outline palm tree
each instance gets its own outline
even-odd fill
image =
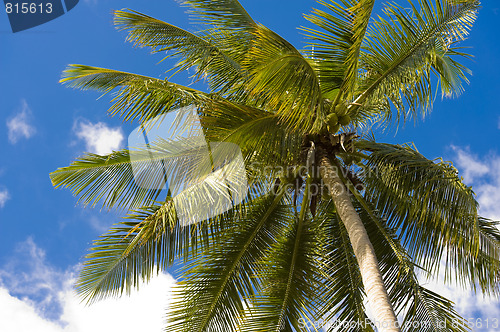
[[[476,0],[420,0],[402,5],[385,4],[383,16],[371,17],[375,0],[318,0],[321,7],[305,17],[315,28],[302,27],[311,51],[300,51],[273,31],[254,21],[236,0],[184,0],[196,22],[207,27],[196,34],[132,10],[116,10],[114,22],[135,46],[151,48],[153,52],[173,51],[169,56],[180,58],[173,70],[195,69],[194,80],[208,82],[207,92],[155,78],[125,72],[81,65],[69,65],[61,82],[73,87],[108,92],[117,90],[110,113],[141,124],[184,106],[194,106],[208,142],[238,143],[245,161],[250,188],[246,199],[234,208],[201,222],[187,225],[179,222],[172,192],[142,187],[135,183],[131,165],[152,159],[150,154],[131,160],[127,149],[104,156],[89,154],[50,174],[54,186],[70,188],[84,204],[128,209],[127,217],[94,243],[77,283],[78,292],[90,302],[108,296],[119,295],[178,262],[183,266],[168,313],[169,331],[301,331],[305,330],[380,331],[465,331],[469,329],[448,300],[421,285],[418,277],[444,272],[449,279],[489,294],[498,295],[500,233],[496,223],[478,216],[478,206],[472,189],[463,184],[454,166],[441,160],[428,160],[411,145],[379,144],[370,133],[374,125],[388,127],[429,113],[435,92],[430,83],[437,80],[444,95],[456,95],[462,92],[468,71],[458,60],[467,56],[457,44],[465,39],[475,19],[480,3]],[[174,169],[174,163],[163,156],[175,150],[167,139],[154,143],[165,168],[149,175],[153,178]],[[367,316],[366,302],[374,313],[372,322]]]

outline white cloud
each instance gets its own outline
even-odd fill
[[[124,137],[121,128],[110,128],[104,122],[92,123],[85,119],[75,122],[74,126],[74,130],[78,138],[85,142],[87,151],[101,155],[104,155],[121,148]]]
[[[469,148],[464,148],[453,146],[451,148],[455,152],[454,163],[467,184],[472,186],[477,195],[477,199],[480,205],[480,214],[485,217],[497,220],[500,220],[500,181],[500,158],[494,154],[481,157],[471,152]],[[459,314],[466,319],[477,319],[477,318],[492,320],[496,319],[500,320],[500,299],[484,296],[479,290],[475,292],[444,280],[444,272],[440,272],[440,275],[436,278],[429,279],[422,277],[420,282],[427,288],[447,298],[455,303],[455,307]],[[474,331],[493,331],[484,326],[481,328],[475,328]],[[445,271],[446,261],[441,262],[441,271]]]
[[[158,332],[163,331],[165,327],[165,314],[169,301],[169,291],[175,281],[170,275],[162,274],[154,278],[147,284],[141,285],[140,291],[134,291],[131,295],[118,298],[106,299],[89,306],[82,304],[72,288],[74,281],[74,271],[59,271],[45,262],[45,253],[35,245],[32,239],[28,239],[18,249],[16,253],[17,258],[12,260],[0,270],[0,331],[19,332],[31,331],[44,332],[105,332],[112,331],[135,332],[139,331]],[[24,264],[28,266],[18,266]]]
[[[452,145],[451,148],[455,151],[456,155],[456,166],[460,169],[460,173],[463,175],[465,182],[469,183],[473,181],[477,178],[486,175],[489,171],[488,166],[479,161],[478,157],[470,153],[469,149],[463,149]]]
[[[470,289],[466,289],[449,281],[445,282],[444,279],[444,273],[440,273],[439,278],[427,279],[424,277],[420,280],[423,286],[445,297],[453,302],[457,311],[464,319],[474,321],[477,319],[482,319],[483,321],[487,319],[491,322],[495,319],[497,319],[500,325],[500,300],[494,297],[488,297],[482,294],[480,290],[474,291]],[[490,329],[480,328],[476,326],[473,331],[493,331]],[[444,271],[446,262],[443,260],[441,270]]]
[[[463,176],[466,183],[472,186],[480,206],[480,214],[484,217],[500,221],[500,157],[492,153],[488,155],[480,157],[476,154],[472,153],[469,148],[452,147],[456,154],[456,160],[455,165]]]
[[[13,117],[8,120],[7,121],[8,137],[10,143],[15,144],[22,138],[28,139],[33,136],[37,132],[34,126],[30,124],[32,116],[32,113],[26,101],[22,99],[22,108],[20,112]]]
[[[10,199],[10,195],[7,189],[3,188],[0,187],[0,208],[3,208],[8,200]]]

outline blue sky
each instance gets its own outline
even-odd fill
[[[191,29],[185,9],[172,0],[125,1],[105,0],[82,0],[73,10],[51,22],[23,32],[12,34],[6,13],[0,13],[0,211],[0,229],[3,235],[0,244],[0,331],[28,331],[29,327],[21,328],[20,322],[44,327],[38,331],[105,331],[102,311],[109,311],[111,320],[119,314],[118,307],[133,312],[143,303],[165,303],[172,277],[161,276],[134,300],[126,299],[102,303],[100,307],[86,308],[78,304],[70,290],[71,280],[91,241],[119,219],[120,213],[81,208],[68,190],[53,190],[48,176],[51,171],[68,164],[85,151],[104,152],[124,146],[126,138],[134,127],[106,114],[110,98],[94,92],[83,92],[66,88],[58,83],[62,70],[70,63],[85,64],[134,72],[164,78],[169,62],[158,63],[162,55],[151,55],[147,49],[135,49],[125,41],[125,33],[116,31],[112,24],[111,10],[130,8],[164,20],[175,25]],[[478,20],[465,44],[476,57],[466,64],[474,72],[464,94],[455,99],[436,99],[433,113],[415,126],[410,122],[396,133],[392,131],[378,136],[381,141],[402,143],[412,141],[423,154],[430,158],[442,157],[455,163],[468,184],[474,185],[484,217],[500,219],[500,152],[497,142],[500,138],[500,115],[498,101],[500,94],[500,38],[499,32],[500,2],[485,1]],[[255,19],[274,30],[301,49],[303,40],[297,27],[308,23],[301,17],[317,4],[309,0],[280,1],[276,0],[242,0],[241,2]],[[447,295],[451,296],[468,317],[500,318],[500,305],[486,305],[485,300],[454,288],[436,286]],[[156,319],[151,331],[161,325],[162,310],[146,313]],[[181,74],[173,81],[189,85],[187,75]],[[101,322],[101,328],[97,328],[89,322]],[[131,331],[133,326],[129,324],[124,331]]]

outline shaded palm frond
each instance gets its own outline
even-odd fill
[[[265,253],[256,268],[256,277],[262,290],[253,300],[242,325],[242,331],[270,331],[317,330],[313,327],[309,329],[304,327],[304,317],[311,317],[317,310],[318,303],[316,295],[320,293],[318,279],[321,275],[316,262],[320,260],[321,247],[319,245],[316,229],[316,223],[312,223],[309,219],[308,209],[311,195],[311,177],[306,182],[299,214],[294,215],[280,231],[273,245],[265,249]]]
[[[463,319],[455,310],[451,301],[422,286],[417,274],[420,268],[414,264],[413,260],[408,254],[394,228],[390,228],[386,221],[380,216],[379,212],[372,203],[366,201],[350,180],[344,179],[355,200],[358,212],[364,223],[378,258],[394,309],[404,316],[402,324],[402,331],[427,331],[431,332],[446,331],[464,332],[469,330]]]
[[[421,286],[416,271],[420,268],[414,265],[412,260],[401,243],[395,229],[391,228],[381,217],[372,203],[366,201],[349,180],[344,179],[353,195],[353,204],[365,226],[378,259],[380,268],[394,309],[405,318],[402,323],[402,331],[454,331],[461,332],[470,330],[455,310],[451,301]],[[349,276],[349,280],[339,283],[340,276],[326,283],[327,289],[337,291],[337,293],[327,292],[325,299],[342,294],[345,302],[337,307],[337,300],[327,304],[323,308],[325,315],[323,319],[325,326],[329,327],[328,331],[338,331],[340,326],[342,331],[368,331],[377,326],[377,322],[370,321],[366,315],[363,300],[364,293],[358,267],[353,251],[343,224],[338,217],[332,204],[326,206],[326,220],[331,230],[341,231],[336,235],[332,234],[328,239],[343,239],[344,245],[340,253],[345,255],[350,262],[332,261],[327,261],[327,266],[335,267],[329,271],[345,269],[349,268],[349,272],[343,272]],[[340,248],[339,244],[335,244],[335,248]]]
[[[327,331],[335,331],[339,330],[352,332],[373,331],[370,324],[364,324],[370,322],[365,312],[365,306],[364,299],[365,295],[360,270],[350,242],[346,228],[336,212],[333,202],[329,200],[323,202],[320,208],[320,222],[318,232],[322,238],[324,252],[324,256],[319,262],[324,280],[321,284],[322,291],[318,299],[323,303],[316,318],[318,328],[323,328]]]
[[[285,190],[279,190],[277,194],[269,194],[251,201],[243,214],[237,217],[229,214],[227,220],[228,227],[219,235],[219,241],[210,246],[183,268],[182,279],[176,287],[173,294],[174,302],[171,306],[168,315],[170,331],[221,331],[235,330],[249,304],[248,299],[261,287],[252,277],[256,268],[256,264],[269,246],[278,240],[280,229],[290,221],[292,210],[284,203],[285,197]]]

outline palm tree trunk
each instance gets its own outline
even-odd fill
[[[325,154],[320,155],[319,165],[320,167],[320,175],[327,187],[335,205],[338,213],[347,230],[360,270],[364,287],[366,292],[370,307],[374,313],[378,330],[382,332],[399,332],[400,330],[395,313],[389,299],[387,291],[384,284],[375,252],[363,223],[353,206],[349,196],[345,185],[337,173],[339,170],[333,166],[331,162]]]

